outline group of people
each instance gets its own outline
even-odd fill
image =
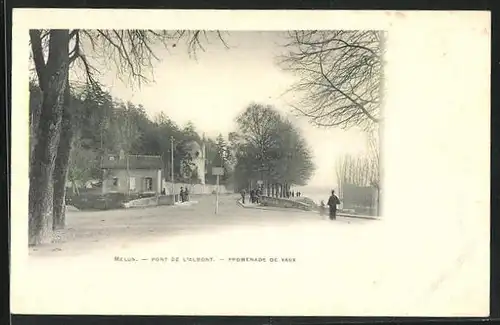
[[[185,202],[189,201],[189,192],[187,188],[184,189],[182,186],[180,189],[179,197],[180,195],[180,200],[181,202]]]
[[[329,220],[336,220],[337,212],[337,207],[341,202],[333,189],[326,205],[322,199],[320,206],[320,213],[322,216],[326,214],[327,205],[328,206],[329,212]],[[259,188],[249,190],[250,202],[254,204],[256,203],[260,203],[260,201],[263,191],[262,187],[257,187]],[[284,194],[286,198],[295,197],[299,197],[303,194],[300,192],[290,191]],[[241,197],[242,203],[245,204],[246,196],[246,192],[244,188],[240,193]],[[181,191],[182,194],[182,188]]]
[[[327,204],[329,208],[329,216],[330,220],[335,220],[336,218],[337,207],[340,203],[340,199],[335,195],[335,191],[333,190],[332,189],[331,194],[331,195],[328,200]],[[323,215],[325,214],[326,207],[323,200],[322,202],[321,200],[320,209],[320,214]]]
[[[260,203],[261,196],[263,195],[263,187],[259,187],[255,189],[251,189],[249,192],[250,200],[251,203],[256,204]],[[295,197],[299,197],[303,194],[300,192],[296,192],[292,190],[292,191],[285,192],[283,197],[286,198]],[[244,188],[240,193],[243,205],[244,203],[245,205],[246,192]]]
[[[259,187],[255,189],[251,189],[249,192],[250,200],[251,203],[256,204],[260,203],[261,197],[263,192],[262,188]],[[242,203],[245,204],[246,193],[247,192],[243,189],[240,193],[242,199]]]
[[[287,198],[294,197],[300,197],[302,193],[298,191],[296,192],[292,190],[293,191],[289,191],[285,193],[285,197]]]

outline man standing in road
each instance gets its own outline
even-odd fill
[[[327,204],[329,207],[329,214],[330,220],[334,220],[336,219],[336,215],[337,205],[341,203],[340,202],[339,198],[335,195],[335,191],[333,189],[331,192],[331,196],[330,196]]]
[[[180,196],[180,202],[185,202],[185,196],[183,187],[180,187],[179,198]]]

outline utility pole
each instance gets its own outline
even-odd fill
[[[174,138],[172,135],[170,139],[171,141],[171,175],[172,189],[172,193],[174,202],[175,204],[175,189],[174,170]]]
[[[218,214],[219,198],[219,179],[220,177],[217,173],[216,180],[216,199],[215,214]]]
[[[130,195],[130,179],[129,162],[129,156],[127,153],[126,160],[127,177],[127,191],[129,197]]]

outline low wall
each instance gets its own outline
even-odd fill
[[[124,207],[127,208],[144,207],[162,205],[173,205],[174,203],[174,196],[170,195],[161,195],[157,197],[155,197],[144,198],[133,200],[123,204]],[[178,200],[178,195],[175,195],[175,199]]]
[[[153,206],[158,205],[158,201],[156,197],[151,197],[149,198],[145,198],[133,200],[125,203],[122,205],[126,208],[142,207]]]
[[[295,201],[287,199],[282,198],[278,198],[266,196],[262,196],[261,199],[261,205],[266,206],[270,206],[284,208],[291,208],[303,210],[308,211],[312,210],[311,206],[302,202]]]
[[[179,194],[181,186],[185,189],[187,188],[190,194],[212,194],[217,189],[217,185],[205,184],[204,185],[200,184],[176,183],[175,183],[174,188],[175,194]],[[165,189],[165,193],[169,195],[172,194],[172,183],[167,182],[163,182],[163,188]],[[225,194],[234,193],[234,191],[228,189],[223,185],[219,185],[219,194]]]
[[[133,208],[144,207],[155,206],[172,205],[176,202],[180,201],[179,194],[175,195],[160,195],[157,197],[152,197],[136,199],[123,204],[123,207],[128,208]],[[190,194],[190,199],[198,197],[208,195],[206,194]],[[224,193],[227,194],[229,193]]]

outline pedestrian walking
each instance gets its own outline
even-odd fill
[[[333,189],[331,192],[331,197],[330,195],[327,205],[328,203],[329,209],[329,216],[331,220],[335,220],[336,219],[336,215],[337,205],[341,203],[340,202],[339,198],[335,195],[335,191]]]
[[[186,188],[184,192],[184,200],[185,202],[189,201],[189,192],[187,188]]]
[[[245,205],[245,200],[246,192],[243,188],[240,193],[243,205],[244,203]]]
[[[184,188],[182,187],[181,186],[179,194],[180,200],[180,202],[184,202],[185,201]]]

